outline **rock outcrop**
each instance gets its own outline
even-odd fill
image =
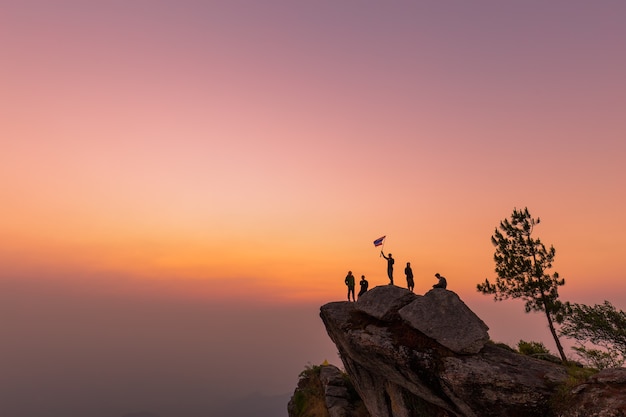
[[[298,385],[288,405],[288,416],[293,417],[370,417],[363,403],[359,397],[349,379],[340,369],[333,365],[325,364],[320,366],[309,368],[301,373]]]
[[[334,302],[322,306],[320,314],[330,337],[337,347],[346,371],[370,414],[379,417],[409,417],[418,416],[441,417],[609,417],[626,416],[626,370],[622,369],[601,372],[577,387],[565,383],[571,379],[565,366],[528,357],[489,342],[488,329],[484,322],[471,311],[453,291],[435,288],[421,297],[401,288],[389,285],[374,288],[359,298],[356,303]]]

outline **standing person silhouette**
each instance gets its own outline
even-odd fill
[[[410,262],[407,262],[407,266],[405,268],[405,272],[407,283],[407,288],[412,292],[414,292],[414,281],[413,272],[410,265]]]
[[[390,280],[389,286],[394,284],[393,279],[393,266],[395,261],[393,258],[391,253],[389,253],[387,257],[385,255],[381,249],[381,254],[387,261],[387,273]]]
[[[352,301],[355,301],[355,279],[352,273],[352,271],[349,271],[348,274],[345,279],[345,283],[348,288],[347,297],[348,297],[348,301],[350,301],[350,294],[352,294]]]
[[[360,285],[360,291],[358,294],[359,299],[368,289],[368,281],[366,280],[364,275],[361,276]]]

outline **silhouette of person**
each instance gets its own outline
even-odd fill
[[[438,283],[434,285],[433,284],[433,288],[441,288],[445,289],[447,287],[447,283],[446,278],[442,276],[438,273],[437,272],[434,276],[438,278]]]
[[[349,271],[348,274],[345,279],[345,283],[348,288],[347,297],[348,297],[348,301],[350,301],[350,294],[352,294],[352,301],[355,301],[355,279],[352,273],[352,271]]]
[[[414,281],[413,272],[410,265],[410,262],[407,262],[407,266],[405,268],[405,272],[407,283],[407,287],[412,293],[414,290]]]
[[[362,275],[359,283],[360,285],[360,291],[358,294],[359,299],[368,289],[368,281],[366,280],[364,275]]]
[[[386,257],[382,250],[381,249],[381,254],[387,261],[387,273],[390,280],[390,281],[389,285],[393,285],[393,266],[395,261],[393,258],[391,253],[389,253]]]

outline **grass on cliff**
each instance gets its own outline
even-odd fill
[[[552,354],[545,346],[542,342],[527,341],[521,340],[517,344],[517,349],[510,346],[504,343],[499,343],[493,342],[495,345],[510,351],[513,352],[543,360],[550,362],[561,364],[562,362],[560,358]]]
[[[294,405],[293,412],[294,417],[330,417],[325,404],[324,395],[324,390],[320,378],[321,365],[312,365],[305,368],[299,375],[298,387],[294,394],[293,401]]]
[[[291,402],[290,417],[330,417],[325,401],[325,396],[324,387],[319,376],[323,365],[309,365],[299,375],[298,387],[295,392]],[[347,388],[348,394],[349,407],[345,411],[352,417],[371,417],[354,387],[348,375],[344,372],[342,373],[343,385]]]
[[[557,388],[552,397],[550,403],[551,408],[556,416],[561,415],[566,412],[571,405],[575,394],[574,392],[576,387],[583,383],[591,376],[597,373],[598,369],[582,367],[574,364],[567,365],[568,376]]]

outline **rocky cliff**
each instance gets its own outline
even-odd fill
[[[362,401],[356,392],[349,378],[336,366],[326,363],[320,366],[309,367],[300,374],[298,385],[288,405],[288,415],[294,417],[370,417],[370,416]]]
[[[354,302],[334,302],[322,306],[320,314],[330,337],[337,347],[346,372],[371,416],[382,417],[535,417],[609,417],[626,416],[626,370],[622,368],[600,372],[582,382],[573,379],[566,366],[524,356],[489,341],[488,329],[484,322],[471,311],[454,292],[443,289],[434,289],[422,296],[414,294],[405,289],[389,285],[374,288]]]

